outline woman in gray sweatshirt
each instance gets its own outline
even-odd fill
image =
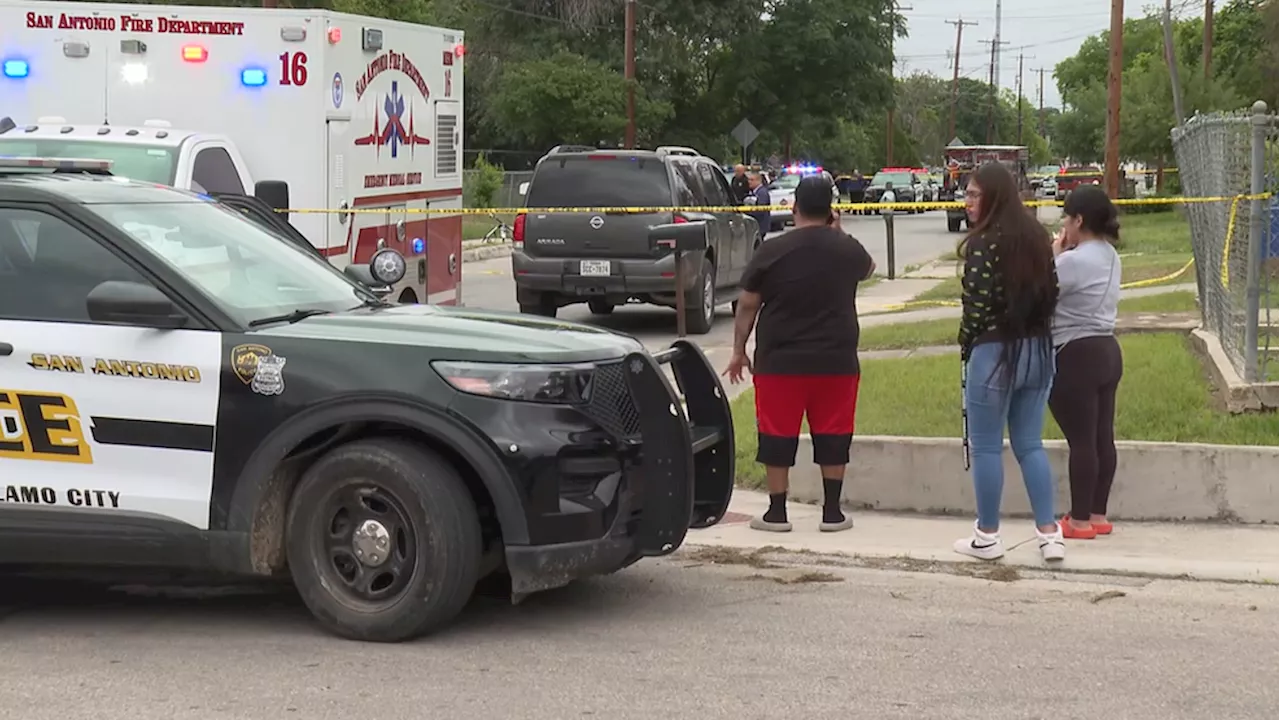
[[[1071,512],[1061,521],[1064,538],[1089,539],[1112,533],[1112,525],[1107,518],[1107,504],[1117,465],[1114,433],[1116,395],[1123,369],[1122,352],[1114,334],[1120,291],[1121,261],[1114,245],[1119,239],[1120,228],[1116,208],[1102,189],[1092,185],[1083,185],[1069,193],[1064,204],[1064,225],[1053,246],[1060,293],[1051,328],[1057,369],[1048,405],[1069,445],[1069,473],[1071,492]]]

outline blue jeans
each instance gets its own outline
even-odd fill
[[[1017,342],[1017,355],[1011,360],[1012,374],[1006,366],[997,367],[1004,344],[997,342],[984,343],[974,346],[967,367],[964,401],[968,416],[972,470],[980,528],[990,531],[999,527],[1003,480],[1002,458],[1004,426],[1008,424],[1010,445],[1019,464],[1037,526],[1046,526],[1055,523],[1053,482],[1049,463],[1041,440],[1047,403],[1055,371],[1054,357],[1049,339],[1024,339]]]

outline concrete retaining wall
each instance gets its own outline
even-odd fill
[[[1119,464],[1109,509],[1110,518],[1133,520],[1205,520],[1276,524],[1280,519],[1280,494],[1277,489],[1280,470],[1280,448],[1143,442],[1118,442]],[[843,495],[849,506],[881,510],[972,515],[976,511],[971,475],[964,470],[962,444],[958,438],[855,437]],[[822,498],[821,474],[813,464],[810,438],[802,436],[796,467],[792,470],[791,497],[800,502],[820,502]],[[1005,479],[1003,513],[1009,516],[1030,516],[1030,508],[1016,462],[1006,442],[1004,457]],[[1065,441],[1045,441],[1056,481],[1059,514],[1069,509],[1067,470],[1068,453]]]

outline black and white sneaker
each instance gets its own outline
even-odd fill
[[[1065,545],[1063,532],[1060,526],[1055,526],[1055,532],[1047,534],[1040,532],[1038,528],[1036,530],[1037,538],[1043,559],[1047,561],[1062,561],[1065,557]]]
[[[976,523],[971,537],[957,540],[954,545],[954,550],[958,553],[983,560],[995,560],[1004,556],[1005,548],[998,532],[989,534],[979,530]]]

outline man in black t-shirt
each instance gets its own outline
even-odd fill
[[[853,526],[839,505],[853,431],[859,376],[857,351],[859,328],[855,302],[857,283],[870,277],[876,266],[861,242],[840,231],[838,217],[833,213],[830,185],[823,177],[815,176],[803,179],[796,190],[794,203],[795,229],[760,246],[744,273],[735,322],[734,354],[725,373],[734,384],[742,381],[744,369],[753,373],[759,439],[757,461],[765,465],[770,499],[770,510],[750,523],[756,529],[783,532],[791,530],[786,511],[790,469],[795,463],[802,420],[807,416],[816,464],[821,468],[824,486],[823,531],[845,530]],[[748,358],[745,346],[759,318],[754,363]]]

